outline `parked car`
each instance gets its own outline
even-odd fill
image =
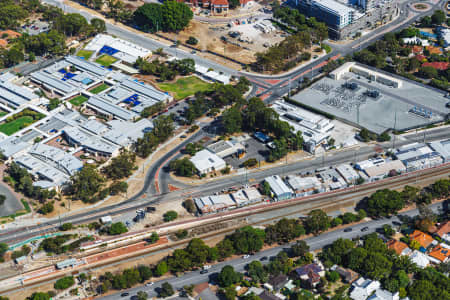
[[[249,256],[251,255],[247,254],[242,257],[243,259],[247,259],[251,257]]]
[[[147,287],[152,286],[154,283],[155,282],[149,282],[144,285]]]
[[[365,226],[367,227],[364,227],[360,230],[363,232],[367,231],[368,229],[369,231],[369,227]]]
[[[121,297],[124,297],[129,296],[129,293],[127,292],[125,292],[121,294]]]
[[[264,256],[260,258],[260,261],[264,261],[268,260],[268,257],[266,256]]]
[[[204,269],[200,271],[200,274],[205,274],[209,272],[210,271]]]
[[[351,232],[352,230],[352,228],[348,228],[344,229],[344,232]]]

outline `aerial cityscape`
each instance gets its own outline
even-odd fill
[[[100,299],[281,300],[450,300],[450,1],[438,0],[40,0],[4,0],[0,2],[0,276],[0,300]]]

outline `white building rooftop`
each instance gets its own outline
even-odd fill
[[[226,162],[221,158],[215,154],[206,149],[205,149],[196,153],[190,160],[194,165],[199,172],[199,173],[204,174],[210,172],[214,170],[218,171],[224,169],[226,166]]]

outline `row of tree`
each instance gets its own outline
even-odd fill
[[[378,190],[364,201],[363,204],[366,208],[367,214],[372,217],[386,217],[395,214],[407,205],[415,203],[418,204],[430,204],[433,199],[438,199],[448,197],[450,194],[450,179],[441,179],[422,189],[410,186],[407,186],[400,192],[393,190],[386,189]]]
[[[195,72],[195,64],[194,60],[189,58],[185,59],[161,62],[157,59],[149,62],[142,58],[138,58],[134,65],[139,69],[141,74],[148,75],[153,75],[157,77],[159,81],[170,81],[174,79],[177,75],[185,76],[194,72]]]

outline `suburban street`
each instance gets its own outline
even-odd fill
[[[132,296],[137,294],[140,290],[148,293],[149,297],[157,296],[157,292],[163,282],[169,282],[176,290],[181,288],[185,285],[197,284],[208,281],[213,282],[214,274],[219,272],[226,265],[232,265],[236,271],[245,272],[245,266],[254,260],[259,260],[266,255],[269,259],[261,262],[265,264],[270,261],[270,257],[274,256],[284,249],[289,248],[293,243],[284,245],[272,248],[255,254],[246,259],[242,258],[237,258],[219,263],[212,266],[207,274],[201,274],[197,271],[188,272],[179,277],[174,277],[156,282],[151,287],[141,286],[121,291],[111,295],[102,297],[101,299],[115,300],[122,299],[121,294],[127,292]],[[391,218],[386,218],[360,223],[356,225],[349,225],[353,230],[349,232],[344,232],[344,228],[327,232],[316,236],[304,239],[310,247],[310,251],[318,250],[340,238],[353,239],[374,232],[385,224],[389,224],[395,226],[392,222],[400,222],[399,218],[395,216]],[[435,213],[443,211],[445,205],[442,203],[437,203],[431,206],[432,209]],[[418,215],[418,210],[414,209],[401,214],[403,215],[412,216]],[[361,229],[365,227],[369,228],[362,233]]]

